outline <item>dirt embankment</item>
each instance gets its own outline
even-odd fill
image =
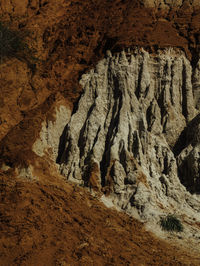
[[[30,34],[26,41],[37,51],[36,56],[38,60],[32,69],[25,59],[21,61],[14,59],[4,60],[0,67],[0,87],[1,91],[0,100],[0,136],[1,140],[0,147],[1,161],[6,161],[10,165],[24,161],[24,151],[30,154],[27,159],[32,157],[31,146],[37,137],[41,127],[41,123],[45,118],[50,108],[57,98],[57,93],[61,93],[65,99],[72,103],[76,100],[81,91],[78,81],[80,76],[104,56],[107,49],[116,52],[136,45],[144,47],[152,52],[160,48],[169,47],[176,47],[185,51],[188,57],[195,64],[198,58],[200,34],[199,28],[200,24],[200,10],[198,6],[191,6],[185,2],[179,7],[169,8],[145,8],[144,2],[135,0],[99,1],[66,1],[62,0],[56,1],[29,1],[0,2],[0,14],[3,21],[7,21],[15,30],[24,31],[29,30]]]
[[[200,258],[191,254],[191,250],[186,251],[160,240],[145,230],[143,225],[134,219],[124,214],[111,209],[108,209],[83,189],[66,183],[60,176],[51,176],[48,172],[48,167],[44,165],[39,166],[45,168],[40,173],[40,181],[29,182],[17,179],[13,176],[0,175],[0,265],[4,266],[19,265],[87,265],[199,265]]]

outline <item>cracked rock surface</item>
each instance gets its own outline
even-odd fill
[[[198,151],[198,133],[196,133],[196,144],[188,143],[187,147],[180,146],[180,140],[185,128],[198,118],[199,112],[194,103],[198,101],[197,94],[193,93],[192,70],[190,63],[185,57],[183,53],[178,54],[172,49],[167,49],[160,51],[155,55],[151,55],[142,49],[135,49],[113,55],[108,51],[106,58],[100,61],[96,67],[88,73],[83,75],[80,82],[84,91],[65,130],[65,148],[60,158],[60,172],[69,180],[92,187],[94,180],[103,191],[112,198],[115,205],[131,214],[137,212],[142,219],[146,220],[156,218],[159,213],[174,211],[181,215],[185,213],[197,218],[200,207],[200,202],[196,196],[192,196],[181,183],[179,173],[182,162],[190,164],[191,177],[184,176],[184,178],[191,178],[193,183],[199,178],[198,167],[199,156]],[[193,122],[199,129],[199,124]],[[185,149],[189,149],[186,153]],[[96,167],[92,167],[95,163]]]

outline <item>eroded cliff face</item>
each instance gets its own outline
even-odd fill
[[[195,239],[195,243],[199,242],[200,200],[196,193],[200,193],[199,134],[200,73],[199,52],[199,30],[200,22],[199,1],[142,1],[138,0],[98,1],[83,0],[69,1],[15,1],[0,2],[0,13],[2,20],[11,25],[14,30],[32,31],[27,40],[36,51],[37,61],[33,69],[25,59],[10,58],[0,63],[0,83],[1,87],[0,104],[0,173],[2,188],[12,180],[12,187],[18,187],[21,183],[30,193],[31,181],[39,188],[49,186],[48,193],[41,189],[45,197],[51,200],[51,205],[57,208],[54,192],[58,180],[62,179],[59,173],[63,174],[65,181],[72,181],[96,191],[101,200],[109,206],[114,206],[144,221],[154,223],[156,230],[160,230],[159,220],[162,215],[174,213],[183,221],[185,235]],[[31,200],[38,216],[42,213],[40,206]],[[67,203],[64,195],[62,196],[63,206]],[[25,207],[25,213],[29,214],[29,209]],[[12,197],[8,196],[7,205]],[[5,213],[7,208],[3,206]]]
[[[96,68],[83,75],[80,82],[83,88],[83,94],[74,109],[71,118],[62,135],[62,147],[59,151],[57,161],[60,165],[60,170],[66,179],[92,188],[98,191],[103,191],[112,201],[114,205],[133,215],[139,214],[139,217],[147,221],[158,220],[163,213],[175,213],[187,221],[199,221],[200,202],[196,196],[192,196],[187,190],[194,192],[199,192],[199,112],[197,103],[200,99],[197,90],[197,81],[194,77],[198,75],[198,67],[193,71],[190,63],[186,58],[183,52],[178,53],[172,49],[161,50],[156,54],[152,55],[142,49],[137,48],[113,55],[108,50],[106,57],[97,64]],[[184,142],[184,134],[189,134]],[[195,229],[189,232],[194,233]]]

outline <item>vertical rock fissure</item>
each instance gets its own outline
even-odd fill
[[[61,159],[63,155],[66,144],[67,139],[66,138],[67,127],[69,126],[66,125],[63,131],[61,137],[60,135],[58,150],[58,154],[56,159],[56,163],[60,164],[61,163]]]
[[[102,182],[102,186],[105,186],[106,182],[105,178],[107,173],[107,170],[109,166],[110,162],[110,150],[113,144],[114,139],[118,131],[119,119],[120,115],[120,111],[122,107],[122,93],[119,89],[119,84],[117,79],[115,78],[113,79],[114,83],[113,93],[114,103],[112,111],[112,115],[109,127],[107,133],[105,143],[104,152],[102,157],[102,161],[100,163],[101,176]]]
[[[187,119],[188,114],[187,105],[187,92],[186,83],[187,85],[186,80],[186,69],[185,65],[183,65],[182,74],[182,80],[183,78],[182,87],[182,112],[185,118]]]
[[[184,145],[185,133],[184,129],[197,111],[192,106],[193,101],[192,96],[191,67],[190,63],[181,52],[177,55],[172,49],[161,51],[156,56],[152,55],[141,49],[135,48],[132,54],[127,57],[124,51],[114,56],[109,52],[107,57],[98,63],[95,69],[83,75],[80,82],[83,87],[83,93],[66,129],[64,154],[60,156],[60,170],[69,180],[89,186],[95,185],[98,189],[104,187],[103,191],[109,190],[116,205],[130,213],[134,212],[133,208],[136,208],[140,216],[144,218],[153,217],[163,210],[158,203],[162,204],[163,208],[169,208],[169,206],[179,206],[179,211],[185,211],[188,207],[182,203],[187,194],[179,179],[186,185],[188,177],[184,175],[181,170],[193,176],[190,183],[197,184],[198,150],[193,144],[188,143]],[[190,165],[193,159],[195,171],[188,171],[184,165]],[[100,187],[96,184],[99,182]]]
[[[138,77],[138,81],[137,86],[135,92],[135,94],[138,100],[139,100],[141,88],[141,84],[143,73],[143,69],[144,67],[143,62],[142,64],[139,71]]]
[[[95,101],[90,108],[89,108],[86,119],[80,131],[79,139],[78,140],[78,146],[80,150],[80,157],[81,159],[84,154],[84,149],[86,141],[87,136],[85,136],[85,133],[84,135],[87,125],[87,124],[89,120],[89,118],[92,112],[96,105]]]

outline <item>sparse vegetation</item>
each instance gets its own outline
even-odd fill
[[[162,217],[160,220],[160,224],[163,230],[168,231],[182,232],[183,230],[183,226],[180,220],[174,215],[170,215],[172,214],[165,216],[167,217]]]
[[[15,57],[21,60],[23,59],[27,61],[30,65],[34,63],[37,59],[34,57],[35,51],[34,49],[30,48],[28,44],[25,42],[25,38],[28,34],[28,32],[23,32],[23,33],[17,30],[13,30],[8,27],[7,25],[0,21],[0,63],[2,63],[5,58],[10,58]]]

